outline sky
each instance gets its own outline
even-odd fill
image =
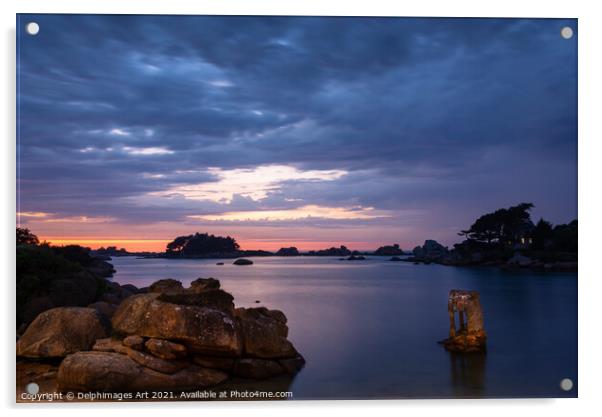
[[[543,217],[557,225],[577,218],[577,20],[548,19],[468,19],[70,15],[19,15],[17,31],[17,170],[17,224],[55,244],[77,243],[92,247],[115,245],[132,250],[162,250],[175,236],[204,232],[235,237],[244,249],[274,250],[289,245],[304,250],[343,245],[363,251],[395,243],[408,250],[430,238],[449,246],[462,240],[457,234],[484,213],[523,202],[534,203],[533,220]],[[25,25],[33,20],[41,26],[36,36],[26,34]],[[564,40],[559,31],[569,25],[576,36]]]

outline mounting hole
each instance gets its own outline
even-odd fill
[[[40,29],[39,24],[35,22],[31,22],[26,25],[26,31],[28,34],[33,36],[38,34]]]
[[[563,27],[560,32],[561,36],[565,39],[571,39],[573,36],[573,30],[571,27],[567,26],[565,27]]]
[[[27,393],[32,395],[36,395],[39,391],[39,385],[36,383],[32,383],[34,382],[27,384],[26,389]]]
[[[573,387],[573,382],[572,380],[568,378],[565,378],[560,381],[560,388],[565,391],[570,391]]]

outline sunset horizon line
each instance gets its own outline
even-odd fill
[[[252,250],[256,250],[276,251],[282,248],[296,247],[299,251],[306,252],[344,246],[351,250],[366,251],[372,251],[377,249],[382,246],[386,246],[398,244],[402,250],[411,250],[415,245],[408,244],[404,245],[398,242],[381,243],[361,241],[313,241],[290,243],[284,243],[290,241],[282,240],[240,240],[236,239],[240,246],[241,251]],[[44,242],[54,246],[78,245],[95,250],[104,247],[114,246],[118,249],[122,248],[129,252],[165,252],[167,244],[174,239],[113,239],[105,238],[101,239],[87,238],[57,238],[50,236],[44,236],[38,235],[40,242]]]

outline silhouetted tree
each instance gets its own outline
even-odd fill
[[[532,234],[532,248],[538,250],[542,250],[546,249],[546,246],[550,245],[553,235],[553,225],[549,222],[543,219],[540,219],[533,229]]]
[[[29,229],[25,228],[21,228],[17,227],[16,230],[16,241],[17,245],[23,244],[30,245],[39,245],[39,239],[35,234],[31,233]]]
[[[468,230],[461,231],[459,235],[468,237],[467,239],[490,244],[495,242],[512,244],[517,242],[523,237],[529,234],[533,226],[531,221],[529,211],[535,206],[530,203],[523,203],[506,209],[499,209],[494,212],[480,216],[471,226]]]
[[[240,247],[236,241],[229,236],[225,237],[210,235],[206,233],[202,234],[196,232],[194,235],[180,236],[175,239],[166,246],[166,253],[171,255],[188,256],[193,256],[214,253],[228,253],[238,251]]]
[[[568,224],[558,225],[553,229],[553,236],[552,238],[554,249],[560,251],[573,252],[577,252],[578,244],[578,227],[577,220],[574,220]]]

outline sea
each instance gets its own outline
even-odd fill
[[[186,286],[197,277],[212,277],[220,280],[222,288],[232,294],[237,307],[266,307],[283,311],[288,319],[289,339],[306,360],[306,366],[294,377],[283,378],[271,383],[291,393],[293,399],[439,398],[576,397],[578,388],[577,369],[577,274],[524,271],[507,271],[491,267],[462,267],[394,262],[385,257],[369,257],[364,261],[347,261],[334,257],[300,257],[249,257],[255,264],[246,266],[233,265],[233,259],[147,259],[132,257],[116,257],[111,260],[117,272],[112,279],[119,283],[146,287],[158,279],[175,278]],[[449,330],[447,299],[451,288],[479,291],[484,314],[484,324],[488,337],[486,354],[450,354],[437,342],[447,337]],[[567,391],[567,383],[561,384],[563,379],[570,379],[573,386]]]

